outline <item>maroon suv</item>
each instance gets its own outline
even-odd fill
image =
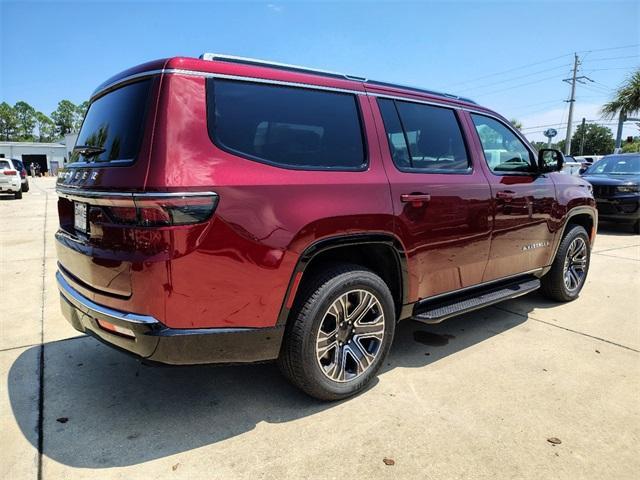
[[[69,165],[58,179],[60,229],[56,234],[62,311],[75,328],[149,362],[180,364],[252,362],[277,359],[285,375],[305,392],[322,399],[340,399],[363,389],[376,373],[392,343],[396,322],[407,318],[430,323],[536,290],[558,301],[574,300],[585,283],[598,218],[590,187],[584,180],[558,172],[563,156],[555,150],[536,151],[503,117],[465,98],[328,72],[207,53],[201,59],[173,58],[140,65],[110,78],[94,92]]]

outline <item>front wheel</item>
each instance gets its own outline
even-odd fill
[[[571,301],[577,298],[585,283],[590,263],[590,239],[585,229],[578,225],[570,225],[561,242],[550,270],[542,279],[541,292],[550,299],[563,302]]]
[[[338,400],[355,394],[365,388],[377,373],[390,348],[395,328],[395,313],[393,299],[388,287],[382,279],[371,271],[356,265],[341,264],[330,267],[307,281],[297,300],[288,323],[280,357],[278,361],[281,371],[295,385],[313,397],[323,400]]]

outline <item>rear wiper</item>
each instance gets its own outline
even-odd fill
[[[81,145],[79,146],[75,146],[73,150],[74,152],[78,152],[85,157],[89,158],[100,154],[106,151],[104,148],[86,145]]]

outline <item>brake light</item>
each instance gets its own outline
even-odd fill
[[[22,169],[20,173],[21,178],[26,178],[26,170],[24,169]]]
[[[5,170],[3,171],[4,175],[16,175],[18,172],[15,170]]]
[[[102,208],[111,221],[118,224],[146,227],[177,226],[200,223],[210,218],[218,204],[218,196],[214,194],[196,194],[187,196],[161,196],[155,197],[147,195],[134,196],[130,199],[119,199],[103,204]]]

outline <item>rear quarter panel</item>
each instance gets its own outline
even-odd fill
[[[368,170],[361,172],[314,171],[289,170],[260,163],[230,154],[216,147],[208,136],[206,115],[205,78],[171,74],[164,79],[147,189],[213,190],[219,194],[220,200],[214,218],[199,236],[183,239],[182,254],[171,259],[168,276],[165,323],[176,328],[213,327],[263,327],[275,324],[299,255],[309,245],[319,239],[362,231],[392,232],[392,209],[388,184],[380,159],[380,153],[367,101],[360,100],[369,160]]]

